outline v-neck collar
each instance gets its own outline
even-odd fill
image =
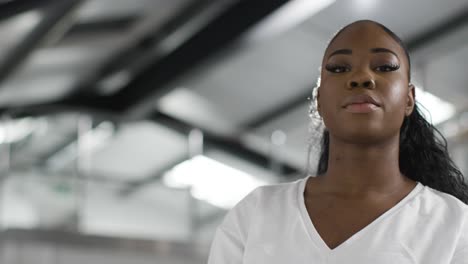
[[[354,241],[360,237],[368,233],[368,230],[374,227],[384,219],[395,212],[404,205],[419,192],[425,186],[418,182],[417,184],[409,194],[408,194],[401,200],[395,205],[389,209],[369,224],[360,230],[345,241],[336,247],[332,249],[326,244],[316,229],[310,217],[306,208],[304,194],[307,181],[312,175],[303,179],[298,186],[297,196],[298,206],[302,220],[308,232],[311,239],[314,243],[316,247],[326,254],[331,254],[349,245]]]

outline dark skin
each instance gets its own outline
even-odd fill
[[[330,134],[330,148],[328,169],[325,175],[309,178],[304,195],[307,210],[314,226],[329,248],[333,249],[367,226],[411,192],[417,183],[402,175],[399,169],[399,133],[404,117],[412,113],[414,106],[414,86],[409,83],[408,72],[409,65],[403,48],[381,28],[370,22],[359,22],[353,24],[340,33],[327,49],[322,62],[321,83],[318,94],[318,110]],[[379,101],[379,107],[369,113],[351,113],[344,108],[344,102],[351,96],[365,93]]]

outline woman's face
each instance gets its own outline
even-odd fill
[[[414,87],[408,83],[408,62],[403,48],[387,33],[377,25],[369,22],[358,22],[344,29],[330,44],[323,58],[321,73],[321,81],[318,93],[318,110],[323,119],[326,126],[332,136],[348,142],[359,143],[372,143],[398,135],[404,117],[412,112],[414,104]]]

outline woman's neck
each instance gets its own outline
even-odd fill
[[[352,196],[357,195],[364,195],[372,193],[389,193],[397,189],[404,184],[408,184],[408,179],[401,174],[399,167],[399,138],[397,137],[377,145],[364,145],[352,144],[341,141],[334,138],[330,138],[329,158],[327,171],[323,178],[323,184],[329,191],[348,195]]]

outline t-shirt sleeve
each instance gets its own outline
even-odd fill
[[[243,259],[244,251],[244,246],[247,239],[249,227],[252,220],[256,204],[258,193],[260,188],[257,188],[248,195],[233,208],[228,212],[221,225],[217,229],[212,244],[208,260],[208,264],[241,264]]]
[[[465,210],[465,218],[463,227],[461,228],[459,242],[458,240],[457,246],[454,253],[454,256],[450,264],[468,264],[468,210]]]

